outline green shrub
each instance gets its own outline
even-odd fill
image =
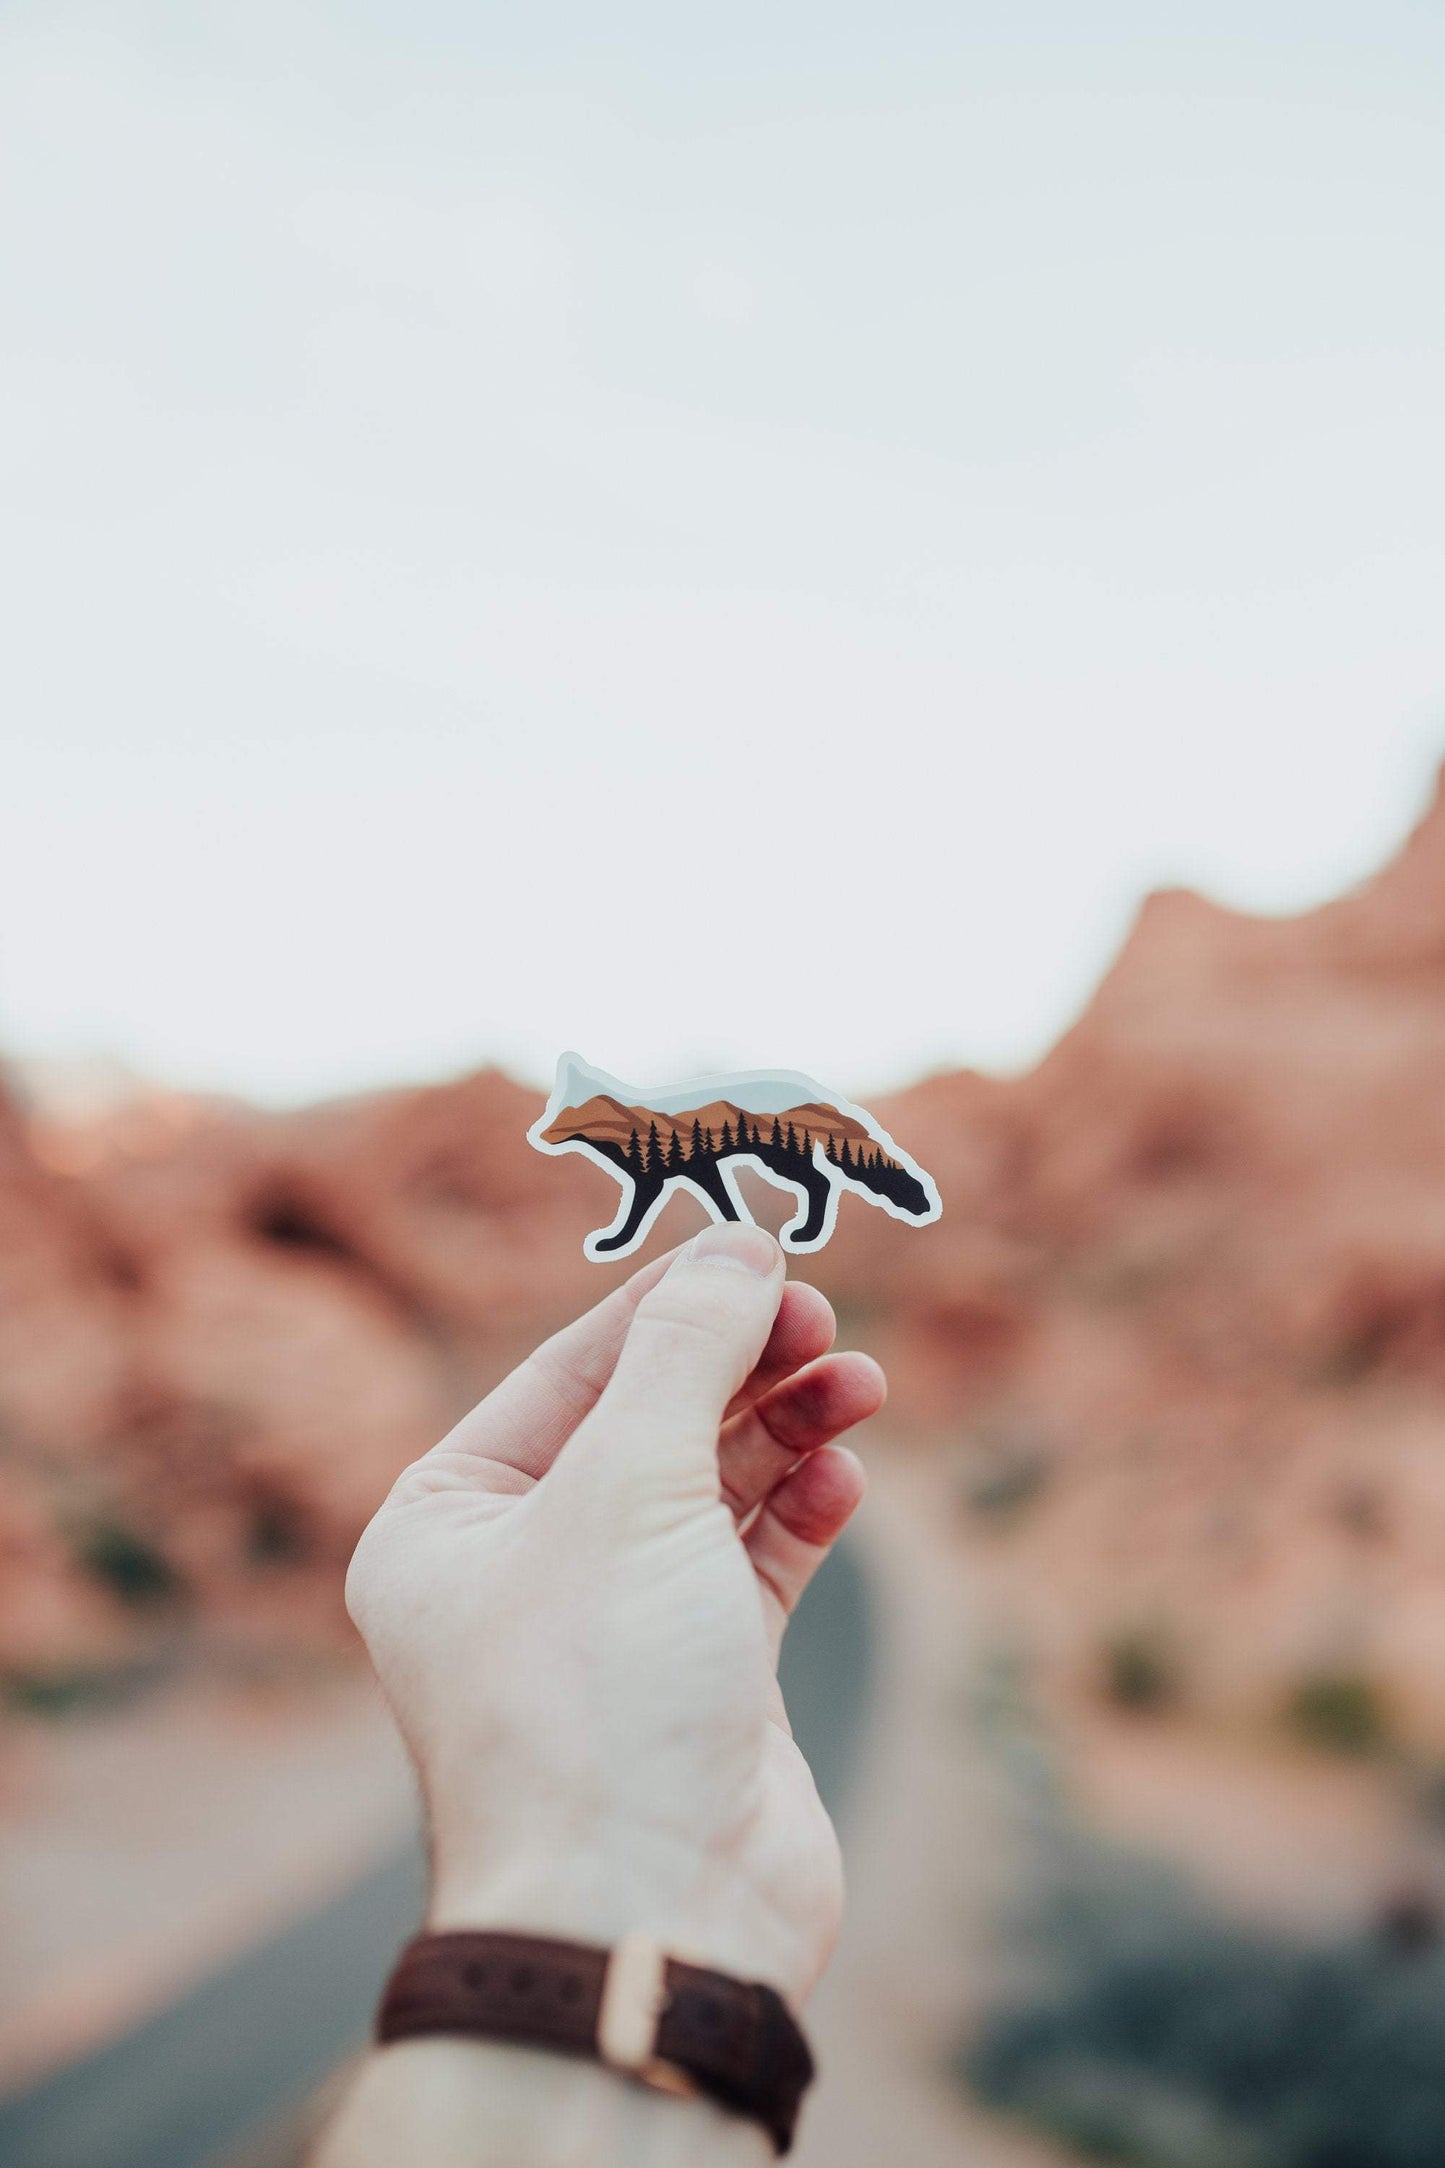
[[[1364,1675],[1342,1672],[1316,1674],[1300,1683],[1290,1699],[1288,1713],[1293,1726],[1310,1742],[1333,1753],[1360,1756],[1376,1753],[1387,1741],[1387,1727],[1383,1706],[1376,1688]]]
[[[246,1537],[246,1555],[251,1564],[262,1568],[294,1566],[304,1563],[314,1555],[314,1540],[302,1515],[286,1502],[277,1500],[258,1505],[251,1516]]]
[[[1108,1643],[1104,1652],[1104,1684],[1107,1698],[1120,1708],[1141,1713],[1154,1713],[1175,1705],[1181,1696],[1177,1656],[1163,1630],[1140,1626],[1124,1630]]]
[[[115,1703],[127,1694],[132,1680],[125,1670],[80,1666],[32,1671],[21,1670],[0,1674],[0,1696],[10,1707],[22,1713],[45,1717],[62,1717]]]
[[[82,1564],[124,1602],[138,1608],[152,1607],[174,1600],[182,1591],[181,1577],[155,1544],[126,1523],[111,1517],[100,1517],[87,1524],[77,1541],[77,1552]]]
[[[1028,1996],[996,2015],[958,2058],[958,2074],[981,2099],[1097,2156],[1146,2168],[1440,2168],[1445,2159],[1445,1950],[1369,1934],[1324,1945],[1236,1925],[1142,1872],[1052,1894],[1039,1920],[1041,1972]]]
[[[1017,1518],[1045,1489],[1052,1473],[1052,1456],[1046,1444],[1027,1430],[1016,1432],[1011,1429],[979,1433],[963,1465],[959,1480],[960,1502],[973,1517],[1003,1523]]]

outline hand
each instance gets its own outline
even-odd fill
[[[650,1932],[678,1954],[774,1985],[800,2007],[826,1962],[840,1923],[843,1884],[835,1837],[784,1713],[775,1667],[787,1617],[864,1492],[861,1463],[831,1440],[882,1405],[883,1373],[867,1356],[827,1354],[836,1328],[829,1304],[811,1287],[785,1283],[783,1253],[755,1227],[710,1226],[674,1256],[654,1263],[537,1351],[439,1445],[404,1473],[360,1541],[346,1595],[420,1774],[432,1841],[431,1927],[498,1926],[608,1943],[629,1931]]]

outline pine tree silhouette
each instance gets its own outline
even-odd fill
[[[654,1114],[644,1103],[627,1108],[625,1114],[636,1126],[599,1130],[587,1139],[596,1157],[606,1162],[623,1184],[626,1204],[620,1220],[597,1237],[596,1254],[620,1252],[632,1246],[674,1182],[689,1181],[718,1210],[734,1217],[739,1207],[720,1162],[733,1155],[751,1155],[762,1168],[802,1193],[802,1206],[788,1229],[794,1247],[812,1248],[825,1238],[837,1207],[837,1185],[849,1182],[901,1216],[924,1220],[938,1209],[927,1181],[906,1170],[871,1134],[850,1135],[851,1121],[838,1107],[819,1108],[826,1118],[816,1137],[801,1105],[760,1117],[728,1098],[718,1129],[701,1124],[701,1107]],[[827,1129],[827,1112],[843,1126]]]

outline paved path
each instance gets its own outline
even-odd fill
[[[261,1945],[123,2038],[0,2108],[0,2160],[6,2168],[213,2168],[297,2104],[363,2038],[387,1964],[417,1918],[423,1879],[414,1844],[374,1868],[340,1898]],[[784,1682],[795,1731],[835,1814],[849,1781],[864,1715],[871,1656],[867,1598],[861,1569],[850,1553],[839,1553],[819,1576],[794,1621],[785,1650]]]
[[[964,2022],[991,2001],[997,1982],[999,1902],[1012,1883],[1020,1797],[996,1746],[990,1750],[978,1722],[978,1651],[988,1638],[975,1577],[960,1568],[946,1458],[876,1450],[870,1457],[870,1496],[857,1538],[866,1560],[877,1674],[871,1685],[866,1751],[849,1784],[845,1836],[849,1899],[840,1946],[807,2015],[821,2073],[788,2168],[1086,2168],[1082,2158],[982,2112],[950,2079],[949,2062]]]

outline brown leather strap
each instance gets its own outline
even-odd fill
[[[457,1931],[419,1936],[404,1949],[393,1971],[378,2014],[377,2035],[382,2043],[438,2032],[501,2039],[588,2055],[597,2055],[597,2028],[610,1957],[605,1948],[507,1932]],[[815,2071],[802,2031],[774,1989],[667,1957],[653,2055],[662,2072],[638,2072],[652,2083],[677,2071],[713,2100],[764,2125],[780,2154],[789,2151],[800,2101]]]

